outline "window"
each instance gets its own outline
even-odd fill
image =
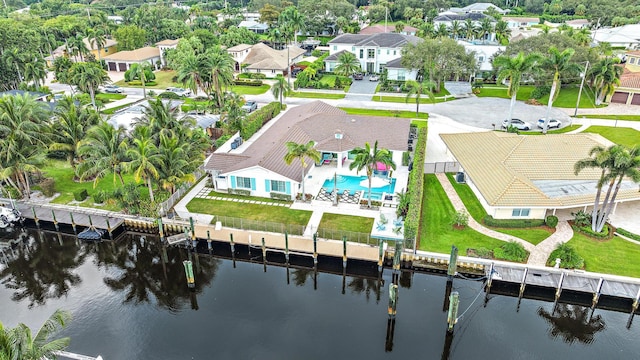
[[[379,48],[377,51],[378,56],[379,54],[380,56],[381,51]]]
[[[333,48],[334,51],[337,50],[337,45],[334,45]]]
[[[286,188],[285,181],[271,180],[271,191],[274,192],[279,192],[284,193],[286,192]]]
[[[364,55],[364,50],[362,49],[360,49],[359,54],[359,58],[362,59]]]
[[[393,53],[394,57],[396,54],[396,50],[394,50]]]
[[[525,217],[529,216],[530,210],[531,209],[513,209],[512,212],[512,216],[515,217]]]
[[[484,62],[484,56],[479,56],[478,59],[479,62]]]
[[[275,73],[277,71],[273,70],[272,69],[272,73]]]
[[[405,71],[403,70],[398,70],[397,76],[397,80],[402,81],[406,80],[405,79]]]
[[[635,62],[636,58],[632,57],[629,59],[629,63],[631,64],[635,64]]]
[[[368,49],[367,56],[367,58],[374,58],[375,56],[375,49]]]
[[[355,46],[352,46],[352,52],[355,52]]]
[[[390,54],[390,50],[388,48],[386,54],[389,55]]]
[[[236,187],[239,188],[251,189],[251,178],[245,177],[236,177]]]

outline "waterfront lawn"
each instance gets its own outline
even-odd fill
[[[306,98],[323,99],[345,99],[345,93],[334,93],[312,92],[307,92],[301,91],[293,92],[293,91],[288,94],[288,97]]]
[[[252,196],[247,196],[235,194],[231,194],[224,192],[211,191],[207,196],[221,197],[227,199],[238,199],[243,200],[258,201],[271,203],[288,204],[292,204],[292,201],[280,200],[268,198]]]
[[[449,173],[447,176],[450,182],[463,202],[470,216],[479,223],[486,227],[496,231],[520,238],[534,245],[536,245],[548,237],[552,234],[551,229],[545,226],[540,227],[518,228],[500,228],[487,226],[483,224],[483,220],[487,214],[477,197],[468,184],[459,184],[454,180],[453,175]]]
[[[600,119],[617,120],[636,121],[640,121],[640,115],[579,115],[578,118],[589,118]]]
[[[120,186],[120,181],[117,177],[114,185],[113,174],[107,175],[97,183],[95,189],[93,186],[93,181],[82,182],[78,182],[74,180],[75,173],[70,164],[66,161],[50,159],[41,169],[44,175],[54,179],[55,183],[55,191],[61,194],[51,202],[58,204],[66,204],[74,201],[73,193],[83,189],[87,190],[90,197],[93,192],[100,191],[112,192],[115,188]],[[123,177],[125,183],[134,182],[132,174],[125,174]],[[79,205],[94,208],[92,200],[89,198]],[[148,191],[142,183],[140,188],[143,198],[148,198]]]
[[[410,111],[388,110],[366,109],[356,108],[340,107],[341,110],[343,110],[349,114],[357,115],[378,116],[390,117],[409,118],[416,118],[416,114],[415,111]],[[418,118],[423,119],[428,119],[429,114],[424,112],[420,112]]]
[[[372,218],[358,216],[324,213],[320,223],[317,229],[325,229],[365,233],[371,233],[373,225],[374,219]]]
[[[640,272],[640,245],[635,244],[617,237],[604,241],[590,238],[578,232],[574,232],[574,237],[567,243],[575,247],[577,251],[585,260],[585,271],[604,273],[625,276],[637,277]]]
[[[206,214],[218,216],[224,216],[258,221],[262,221],[285,224],[286,225],[295,225],[306,226],[311,216],[312,211],[297,210],[293,210],[287,207],[268,205],[262,205],[221,200],[212,200],[196,198],[187,203],[187,208],[190,212]]]
[[[266,93],[271,87],[267,84],[263,84],[259,86],[236,85],[231,86],[231,91],[239,95],[257,95]]]
[[[601,135],[607,139],[617,144],[623,145],[627,147],[640,146],[640,131],[630,128],[620,127],[598,126],[591,126],[583,132],[596,133]]]
[[[505,244],[505,242],[483,235],[468,227],[461,230],[454,229],[451,224],[451,220],[455,210],[435,175],[431,174],[425,175],[424,187],[423,204],[421,217],[420,242],[419,247],[421,250],[432,251],[442,253],[450,253],[451,249],[451,245],[456,245],[459,249],[461,255],[465,255],[468,248],[478,249],[479,248],[493,249]]]

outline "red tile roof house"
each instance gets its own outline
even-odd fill
[[[619,103],[629,105],[640,105],[640,53],[639,49],[634,51],[627,51],[625,55],[626,57],[626,62],[624,66],[624,71],[620,79],[620,84],[612,95],[610,101],[613,103]]]
[[[310,159],[306,159],[305,177],[312,175],[317,166],[321,166],[323,171],[331,167],[330,175],[344,173],[348,170],[349,152],[357,147],[363,147],[366,141],[373,145],[377,139],[379,148],[386,148],[392,152],[397,169],[393,174],[400,173],[407,174],[409,170],[401,166],[403,152],[407,151],[410,128],[410,119],[349,115],[344,111],[320,101],[314,102],[292,108],[266,125],[263,129],[239,146],[231,146],[235,136],[205,161],[205,168],[212,177],[215,190],[226,192],[230,189],[240,189],[249,190],[252,196],[269,197],[274,193],[294,197],[301,191],[300,187],[303,171],[300,161],[295,161],[288,165],[283,161],[287,151],[286,142],[306,143],[312,140],[316,143],[316,149],[325,154],[332,154],[334,159],[343,159],[343,161],[334,161],[329,165],[316,165]],[[318,189],[310,189],[310,181],[305,180],[305,193],[312,193]],[[404,187],[403,179],[398,178],[395,192]]]

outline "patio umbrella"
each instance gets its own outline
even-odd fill
[[[387,186],[390,184],[390,179],[386,178],[376,177],[372,177],[371,182],[371,187],[374,188],[379,188]],[[368,187],[369,186],[368,179],[366,178],[360,182],[360,186],[364,187]]]
[[[337,192],[337,173],[334,173],[334,188],[332,193],[333,197],[333,205],[336,206],[337,206],[338,201]]]

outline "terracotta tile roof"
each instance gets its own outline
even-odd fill
[[[287,58],[292,59],[304,54],[305,50],[297,47],[292,47],[288,50],[290,54],[287,54],[287,49],[280,50],[276,50],[262,43],[259,43],[252,46],[249,53],[243,63],[250,64],[247,68],[251,69],[280,70],[287,70]]]
[[[288,166],[284,161],[284,157],[287,151],[285,143],[291,141],[298,143],[306,143],[312,140],[318,143],[316,147],[319,151],[334,152],[349,150],[359,146],[364,146],[365,142],[373,143],[378,139],[380,147],[392,150],[406,150],[410,124],[410,119],[347,115],[344,111],[320,101],[314,102],[291,108],[240,154],[230,153],[214,153],[206,164],[204,168],[224,174],[239,170],[257,166],[264,168],[296,181],[301,181],[302,173],[301,165],[297,161]],[[342,140],[334,139],[337,132],[344,134]],[[309,170],[312,162],[307,160],[308,167],[305,172]]]
[[[119,60],[122,61],[141,61],[151,59],[160,56],[160,50],[155,47],[146,47],[138,49],[129,51],[122,51],[103,57],[104,60],[108,60],[115,61]]]
[[[640,56],[640,50],[634,50],[632,51],[626,51],[625,54],[628,55],[636,56]]]
[[[640,89],[640,72],[632,72],[625,68],[625,70],[621,76],[620,79],[620,88],[625,88]]]
[[[559,185],[553,190],[557,190],[564,183],[588,182],[599,179],[601,173],[595,169],[586,169],[575,176],[573,166],[578,160],[588,157],[588,152],[596,145],[609,146],[610,142],[596,134],[560,134],[544,136],[524,136],[500,132],[491,131],[478,133],[442,134],[440,136],[490,206],[503,207],[531,206],[544,207],[567,207],[590,204],[594,200],[595,186],[592,193],[562,193],[561,197],[547,194],[537,185],[545,181],[554,181]],[[620,190],[619,199],[639,199],[637,187],[633,190]]]

